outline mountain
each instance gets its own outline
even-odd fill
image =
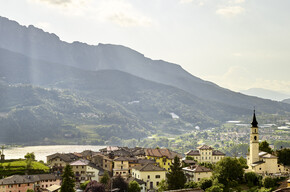
[[[0,16],[0,142],[19,143],[31,142],[49,144],[75,143],[73,144],[104,144],[106,140],[141,138],[157,133],[179,134],[190,131],[199,125],[202,129],[220,125],[224,121],[232,119],[241,119],[249,116],[252,112],[253,105],[257,107],[260,113],[270,113],[290,114],[290,105],[265,99],[243,95],[220,87],[210,82],[204,81],[188,73],[178,65],[159,60],[152,60],[137,52],[124,46],[99,44],[97,47],[77,42],[67,43],[60,40],[56,35],[47,33],[32,26],[25,27]],[[172,118],[172,114],[176,114],[177,118]]]
[[[19,25],[17,22],[1,17],[0,20],[0,47],[15,52],[20,53],[29,57],[55,63],[59,63],[65,65],[89,71],[95,71],[107,69],[120,70],[148,80],[176,87],[204,99],[217,102],[246,110],[251,109],[255,106],[264,113],[272,113],[283,112],[284,110],[289,111],[289,106],[284,106],[280,103],[263,100],[255,97],[251,97],[222,88],[213,83],[200,79],[187,72],[178,65],[159,60],[153,60],[129,48],[120,45],[100,44],[96,46],[84,44],[79,42],[69,43],[62,41],[54,34],[47,33],[31,25],[27,27]]]
[[[255,88],[250,88],[250,89],[239,91],[244,94],[258,97],[266,99],[269,99],[277,101],[282,101],[282,100],[290,97],[290,95],[285,94],[277,91],[267,90],[269,89]]]
[[[282,102],[290,104],[290,98],[288,99],[284,99]]]
[[[140,138],[158,132],[179,134],[192,130],[196,125],[204,128],[217,125],[226,120],[243,116],[251,111],[201,99],[175,87],[149,81],[124,72],[113,70],[88,71],[68,66],[30,58],[20,54],[0,48],[0,75],[1,79],[0,88],[0,142],[27,142],[32,140],[38,142],[48,139],[50,144],[56,139],[61,140],[66,135],[73,135],[74,139],[87,144],[101,144],[112,137],[118,137],[123,139]],[[176,113],[180,119],[173,119],[171,113]]]

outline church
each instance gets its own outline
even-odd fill
[[[259,132],[258,123],[256,119],[255,111],[254,109],[253,119],[251,125],[252,125],[250,131],[250,149],[249,153],[247,157],[247,162],[248,168],[245,172],[254,172],[260,174],[267,175],[278,174],[282,174],[289,173],[290,171],[288,167],[284,167],[282,164],[278,164],[278,157],[263,151],[259,151]]]

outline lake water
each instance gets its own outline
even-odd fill
[[[34,152],[36,160],[42,160],[46,163],[46,156],[56,153],[64,153],[77,152],[81,152],[85,150],[99,151],[99,149],[106,147],[104,146],[82,145],[53,145],[51,146],[36,146],[20,147],[5,149],[4,148],[5,159],[17,159],[21,158],[23,159],[25,155],[29,152],[29,153]]]

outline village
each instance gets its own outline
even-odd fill
[[[93,181],[104,184],[107,191],[122,191],[121,187],[117,187],[113,184],[117,178],[130,185],[130,183],[137,183],[139,187],[137,191],[143,192],[148,191],[164,191],[168,190],[165,186],[166,180],[168,183],[168,174],[177,171],[172,169],[180,169],[186,179],[187,191],[208,191],[212,185],[205,187],[201,183],[207,183],[214,174],[213,166],[220,164],[224,160],[236,159],[237,158],[228,157],[222,152],[208,145],[202,145],[194,149],[190,150],[184,154],[180,154],[166,148],[147,148],[135,147],[131,148],[127,147],[109,146],[97,151],[86,150],[80,153],[57,153],[47,156],[47,164],[49,171],[43,174],[16,174],[0,179],[0,192],[48,191],[49,192],[60,191],[62,185],[64,180],[65,171],[69,166],[73,174],[74,184],[73,188],[79,191],[85,190],[87,184]],[[237,160],[242,167],[244,174],[253,173],[262,178],[286,178],[282,188],[279,187],[276,191],[290,190],[290,182],[289,178],[290,170],[289,166],[278,163],[278,157],[273,154],[259,150],[259,132],[258,123],[254,112],[250,130],[250,148],[246,160],[242,156]],[[7,161],[2,149],[1,162]],[[178,190],[186,190],[180,188]]]

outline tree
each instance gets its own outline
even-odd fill
[[[34,192],[34,190],[32,189],[27,189],[27,191],[25,192]]]
[[[185,183],[185,188],[197,188],[198,186],[198,184],[196,182],[192,181]]]
[[[31,159],[33,162],[35,160],[35,156],[34,152],[30,153],[27,153],[24,157],[26,160]]]
[[[205,190],[210,187],[211,187],[213,182],[212,181],[211,179],[204,178],[200,180],[198,184],[198,185],[201,189]]]
[[[263,180],[263,186],[266,188],[273,188],[275,185],[275,180],[270,177],[265,177]]]
[[[122,175],[119,175],[113,179],[113,188],[119,188],[120,191],[127,191],[128,189],[128,185],[121,176]]]
[[[247,169],[248,168],[247,161],[244,157],[241,157],[238,159],[241,164],[243,167],[243,168]]]
[[[243,177],[244,171],[243,167],[237,158],[227,157],[225,157],[217,163],[214,170],[213,177],[217,179],[219,183],[223,184],[226,187],[231,186],[231,184],[235,184],[237,182],[241,182]]]
[[[166,191],[168,189],[168,185],[166,181],[163,179],[162,179],[160,183],[158,185],[158,190],[156,191],[161,192]]]
[[[206,189],[205,192],[223,192],[224,190],[223,189],[223,185],[221,184],[219,185],[214,185]]]
[[[73,192],[75,191],[74,188],[75,185],[74,174],[72,170],[72,167],[70,165],[66,165],[64,169],[64,172],[62,176],[62,180],[61,191],[64,192]]]
[[[128,192],[140,192],[141,190],[140,186],[139,185],[136,181],[132,181],[129,183]]]
[[[278,150],[276,151],[278,159],[278,163],[280,163],[284,165],[288,165],[289,167],[290,163],[290,157],[289,159],[290,155],[290,149],[288,148],[283,148],[285,149]]]
[[[103,184],[99,183],[96,181],[92,181],[88,183],[84,191],[85,192],[105,192],[105,188]]]
[[[180,165],[180,160],[178,156],[175,156],[173,164],[170,167],[170,172],[166,174],[167,179],[168,187],[169,190],[180,189],[184,188],[184,186],[186,182],[186,177],[183,171],[182,170],[181,163]]]
[[[261,141],[263,142],[259,143],[259,150],[269,153],[272,153],[272,149],[269,147],[269,143],[266,141]]]
[[[249,173],[245,173],[244,177],[246,182],[248,186],[248,187],[252,187],[258,185],[259,181],[259,179],[256,173],[252,172],[247,172]]]
[[[100,181],[100,183],[107,185],[110,179],[109,175],[107,171],[105,171],[103,176]]]
[[[89,179],[88,181],[84,181],[86,182],[80,184],[80,188],[83,190],[85,190],[87,186],[91,181]]]

